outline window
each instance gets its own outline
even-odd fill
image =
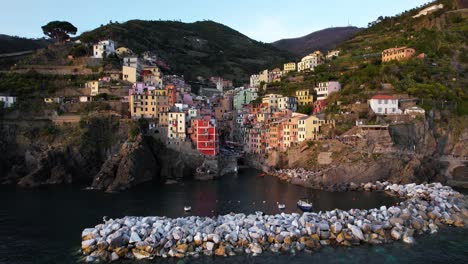
[[[377,112],[381,113],[382,112],[382,108],[379,107],[377,111]]]

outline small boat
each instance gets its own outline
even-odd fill
[[[262,173],[257,176],[259,177],[265,177],[266,175],[266,173]]]
[[[285,205],[285,204],[278,203],[278,207],[280,210],[284,210],[286,206]]]
[[[184,211],[186,212],[190,212],[191,210],[191,206],[184,206]]]
[[[307,212],[311,211],[313,206],[311,202],[310,202],[306,199],[302,199],[297,202],[297,206],[303,211]]]

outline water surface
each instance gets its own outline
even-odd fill
[[[316,212],[322,210],[360,208],[365,209],[394,204],[398,201],[381,193],[332,193],[308,189],[302,187],[284,183],[273,177],[258,177],[259,172],[254,170],[243,170],[238,176],[230,175],[216,181],[199,182],[194,181],[178,184],[161,186],[149,184],[120,194],[109,194],[91,191],[84,191],[78,186],[57,186],[34,189],[21,189],[11,186],[0,186],[0,264],[17,263],[21,264],[38,263],[76,263],[80,256],[79,251],[82,229],[93,226],[102,222],[102,216],[121,217],[128,215],[180,217],[186,215],[183,211],[184,205],[192,205],[192,214],[206,216],[236,212],[251,213],[262,211],[268,214],[279,213],[277,202],[286,204],[286,212],[300,212],[295,205],[298,199],[306,197],[313,201]],[[308,263],[316,261],[338,263],[360,263],[367,261],[379,263],[424,262],[446,262],[454,260],[468,262],[468,232],[464,229],[446,229],[435,236],[425,236],[417,238],[418,243],[413,246],[397,243],[377,247],[367,246],[348,248],[325,248],[316,254],[278,255],[265,254],[259,257],[239,256],[232,258],[208,258],[180,260],[168,259],[156,259],[152,263],[282,263]],[[133,263],[127,260],[123,263]]]

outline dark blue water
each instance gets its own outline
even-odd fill
[[[294,205],[299,198],[306,197],[312,200],[317,211],[322,210],[360,208],[368,208],[394,204],[396,200],[381,193],[334,193],[312,190],[284,183],[273,177],[260,178],[256,170],[244,170],[237,176],[227,176],[217,181],[201,182],[192,181],[181,184],[161,186],[148,184],[142,187],[120,194],[109,194],[98,192],[84,191],[79,186],[59,186],[35,189],[20,189],[10,186],[0,186],[0,264],[13,263],[76,263],[80,258],[79,250],[81,241],[81,232],[83,228],[90,227],[102,222],[102,216],[121,217],[128,215],[163,215],[171,217],[184,216],[183,205],[191,205],[193,214],[207,216],[237,212],[252,213],[259,210],[269,214],[279,213],[276,202],[286,203],[286,212],[299,212]],[[207,258],[179,260],[171,259],[156,259],[152,263],[308,263],[316,261],[338,263],[361,263],[365,261],[373,263],[432,262],[446,263],[453,261],[468,262],[468,231],[464,229],[445,229],[434,236],[417,237],[417,245],[410,246],[400,243],[382,246],[364,246],[349,248],[323,248],[320,252],[312,254],[282,255],[265,254],[259,257],[241,256],[230,258]]]

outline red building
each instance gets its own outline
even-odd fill
[[[176,102],[176,90],[174,85],[172,84],[167,84],[166,87],[168,102],[169,106],[174,106]]]
[[[216,130],[216,126],[209,121],[205,120],[197,119],[191,120],[191,139],[196,145],[198,151],[205,155],[212,156],[216,156],[219,152],[219,148],[218,135]]]

